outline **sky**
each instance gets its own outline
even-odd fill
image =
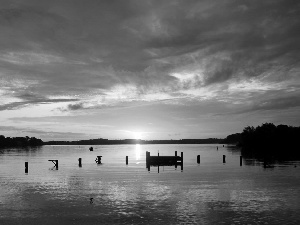
[[[227,0],[223,1],[201,0],[22,0],[0,0],[0,134],[7,136],[34,136],[45,141],[54,140],[77,140],[101,138],[116,139],[139,138],[149,140],[156,139],[223,138],[230,134],[240,132],[247,126],[257,126],[263,123],[285,124],[300,127],[300,0]]]

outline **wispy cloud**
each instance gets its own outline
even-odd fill
[[[41,96],[37,96],[33,94],[25,93],[25,94],[14,96],[20,99],[22,101],[12,102],[13,103],[4,104],[0,106],[0,111],[5,110],[9,110],[20,109],[20,108],[32,105],[45,104],[57,103],[62,102],[69,102],[78,101],[78,99],[68,98],[58,98],[52,99],[45,97]]]

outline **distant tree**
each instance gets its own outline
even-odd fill
[[[241,133],[235,133],[237,134],[232,134],[227,136],[224,141],[224,143],[229,144],[237,144],[239,145],[241,141]]]
[[[12,147],[23,146],[21,147],[30,146],[39,146],[43,145],[43,141],[40,139],[34,138],[36,137],[31,137],[31,138],[27,136],[25,137],[12,137],[14,138],[8,137],[4,138],[6,137],[4,135],[0,135],[0,147]]]
[[[288,156],[293,157],[300,156],[300,152],[297,147],[298,143],[297,142],[300,137],[300,127],[293,127],[285,125],[280,125],[276,126],[271,123],[265,123],[255,128],[251,126],[245,127],[241,135],[240,145],[244,148],[244,153],[258,154],[268,156],[273,156],[278,158]]]
[[[1,135],[0,136],[0,147],[4,147],[6,144],[6,140],[5,136]]]

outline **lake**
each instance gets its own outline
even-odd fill
[[[244,165],[240,166],[240,152],[232,146],[212,145],[127,145],[93,146],[95,151],[89,151],[89,146],[43,146],[39,148],[13,148],[0,150],[0,224],[151,224],[300,224],[300,161],[294,161],[278,164],[271,168],[263,168],[262,164],[254,160],[242,160]],[[174,151],[183,152],[183,169],[166,166],[156,167],[151,167],[150,173],[146,168],[145,160],[146,150],[153,156],[159,152],[160,156],[174,155]],[[59,165],[56,171],[49,159],[58,160]],[[94,161],[98,155],[102,155],[102,164],[98,165]],[[25,161],[29,163],[28,174],[25,173]],[[78,167],[78,158],[82,158],[82,167]],[[197,165],[197,155],[201,156],[201,163]],[[126,155],[129,159],[129,165],[124,164]],[[226,163],[223,163],[223,155],[226,155]]]

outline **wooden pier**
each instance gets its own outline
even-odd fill
[[[181,170],[183,170],[183,152],[181,152],[181,157],[179,156],[177,156],[177,151],[175,151],[175,156],[159,156],[159,153],[158,156],[150,156],[150,152],[147,151],[146,154],[146,167],[150,172],[150,166],[175,166],[176,169],[178,164],[179,165],[181,166]]]

